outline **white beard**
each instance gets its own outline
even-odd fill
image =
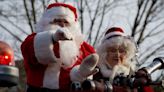
[[[113,72],[113,77],[118,76],[116,75],[122,74],[126,76],[127,75],[129,75],[130,69],[131,68],[120,64],[115,66],[114,65]]]
[[[63,68],[68,68],[72,67],[75,63],[77,59],[77,57],[79,54],[79,49],[74,41],[70,40],[72,41],[69,40],[67,41],[59,41],[59,46],[60,60],[63,64],[62,65]]]
[[[67,27],[64,28],[66,28],[70,31],[70,35],[71,33],[74,37],[74,40],[76,43],[78,47],[79,47],[84,40],[83,38],[84,38],[82,34],[79,26],[78,25],[80,24],[76,23],[72,23],[71,26]],[[61,27],[57,25],[51,25],[49,24],[48,26],[44,27],[44,29],[42,30],[49,31],[57,31],[53,29],[57,29]]]
[[[48,26],[44,27],[44,31],[57,31],[55,30],[61,27],[57,25],[51,25],[49,24]]]
[[[116,65],[112,68],[114,69],[111,69],[107,68],[107,65],[101,65],[100,69],[103,76],[104,77],[108,77],[110,79],[111,83],[114,78],[116,76],[120,74],[122,74],[126,76],[127,75],[129,75],[130,69],[130,68],[120,64],[118,65]]]
[[[72,67],[75,63],[76,59],[77,61],[77,57],[79,54],[79,49],[83,41],[83,35],[82,35],[79,27],[77,25],[79,24],[74,24],[76,23],[70,25],[72,26],[69,27],[65,27],[63,28],[67,28],[69,31],[65,33],[70,34],[74,37],[73,38],[72,40],[59,41],[59,48],[60,58],[59,60],[63,63],[62,66],[63,68],[67,68]],[[54,29],[57,29],[61,27],[57,25],[49,25],[51,24],[47,25],[46,28],[45,26],[43,30],[48,31],[57,31]]]
[[[74,39],[77,45],[78,46],[82,45],[80,44],[84,41],[83,37],[84,38],[81,32],[81,30],[79,26],[78,22],[73,22],[75,23],[72,23],[70,27],[66,27],[70,30],[70,32],[74,37],[76,39]]]

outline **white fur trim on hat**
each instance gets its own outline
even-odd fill
[[[125,34],[121,32],[111,32],[105,35],[104,40],[112,36],[116,35],[125,36]]]
[[[48,27],[49,24],[50,26],[50,22],[51,22],[55,19],[65,19],[71,24],[78,22],[74,20],[76,19],[73,11],[72,11],[68,8],[60,6],[57,7],[54,7],[49,9],[45,11],[43,15],[39,21],[36,25],[36,30],[35,30],[37,33],[40,32],[47,30],[44,28]]]
[[[75,21],[75,16],[73,12],[74,11],[72,11],[68,8],[60,6],[58,7],[54,7],[49,9],[45,12],[43,16],[45,17],[49,17],[51,20],[52,22],[56,17],[56,19],[60,19],[64,18],[65,19],[69,22],[71,22],[71,23]]]
[[[39,63],[40,62],[42,64],[54,63],[58,61],[58,60],[55,56],[53,51],[53,47],[52,36],[54,33],[53,31],[46,31],[38,33],[37,34],[34,39],[34,47],[35,55]]]

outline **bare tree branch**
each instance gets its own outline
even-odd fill
[[[161,22],[161,23],[157,25],[152,29],[150,30],[148,34],[143,37],[140,42],[141,43],[146,39],[149,37],[157,36],[157,35],[162,33],[164,29],[162,29],[162,30],[157,32],[157,28],[158,28],[163,25],[164,25],[164,21]],[[156,32],[154,34],[153,32],[156,30]]]
[[[78,7],[81,17],[80,15],[81,28],[82,34],[83,32],[84,27],[83,22],[84,24],[83,17],[83,10],[84,12],[83,4],[83,0],[79,0],[80,2],[80,4],[79,9]]]
[[[36,24],[36,16],[34,2],[35,4],[35,0],[31,0],[32,11],[33,19],[34,24]]]
[[[12,25],[25,34],[28,35],[28,33],[16,24],[10,20],[9,19],[7,16],[3,15],[0,16],[3,16],[8,22],[9,23]]]
[[[56,2],[58,2],[58,0],[53,0]]]
[[[142,9],[141,14],[142,15],[138,16],[138,22],[140,23],[142,19],[144,14],[145,14],[147,7],[148,9],[148,4],[149,2],[150,1],[146,0],[144,6],[142,3],[143,7],[143,11]],[[144,2],[143,1],[143,3],[144,3]]]
[[[149,48],[146,50],[144,51],[151,51],[153,52],[151,52],[148,54],[146,55],[148,56],[144,57],[145,58],[140,61],[140,65],[144,64],[147,59],[148,59],[153,55],[159,51],[160,51],[160,49],[164,47],[164,43],[158,47],[154,50],[153,51],[152,50],[150,49],[154,47]],[[163,42],[163,39],[158,42],[153,45],[156,46],[156,44]]]
[[[26,0],[22,0],[24,1],[24,6],[26,13],[27,19],[29,20],[27,20],[29,25],[31,29],[31,32],[34,32],[32,22],[31,24],[31,19],[29,14],[28,11],[29,11],[27,7]]]
[[[20,42],[23,42],[23,40],[22,40],[16,35],[11,32],[12,31],[6,28],[6,27],[1,24],[0,25],[4,30],[5,30],[17,40]]]
[[[45,1],[43,0],[42,0],[43,12],[46,7]]]
[[[134,37],[136,32],[136,29],[139,24],[138,19],[140,12],[142,6],[144,2],[144,0],[138,0],[138,8],[137,13],[135,17],[134,24],[133,22],[134,26],[132,27],[132,31],[131,36]]]
[[[99,35],[100,33],[100,29],[103,23],[104,18],[105,14],[106,6],[106,2],[103,8],[102,15],[99,26],[96,32],[95,40],[93,44],[93,46],[95,46]]]
[[[91,42],[92,37],[91,39],[92,35],[93,28],[96,18],[100,5],[100,0],[98,2],[98,4],[96,8],[95,13],[92,19],[91,18],[91,23],[88,33],[89,31],[89,35],[87,39],[87,40],[90,44]]]
[[[151,13],[151,9],[152,9],[156,2],[152,3],[146,15],[143,26],[140,30],[140,32],[141,32],[139,37],[137,41],[138,46],[139,45],[145,31],[145,29],[147,25],[148,21],[147,21]]]

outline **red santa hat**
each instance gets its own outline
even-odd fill
[[[77,15],[76,8],[71,5],[63,3],[53,3],[49,5],[48,6],[46,10],[48,16],[49,14],[49,17],[58,18],[63,18],[69,21],[69,22],[76,21],[77,21]]]
[[[125,36],[124,32],[121,28],[117,27],[113,27],[111,28],[106,31],[104,39],[108,39],[115,36]]]
[[[49,23],[53,21],[55,19],[65,19],[71,24],[76,24],[77,22],[77,15],[76,8],[71,5],[62,3],[53,3],[49,5],[47,6],[49,7],[47,7],[45,12],[44,12],[42,17],[38,23],[37,22],[36,28],[36,32],[41,32],[47,29],[45,29],[49,24]]]

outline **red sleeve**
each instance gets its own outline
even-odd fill
[[[95,50],[92,46],[85,42],[83,42],[81,46],[81,49],[80,49],[82,53],[82,57],[84,58],[89,55],[95,53]]]
[[[21,51],[25,62],[25,64],[27,60],[28,62],[29,63],[34,64],[38,64],[37,60],[35,56],[34,49],[34,38],[36,34],[37,33],[32,33],[34,34],[29,35],[24,41],[21,45]]]
[[[77,61],[74,65],[73,68],[76,64],[77,65],[81,64],[81,61],[86,57],[91,54],[96,53],[94,48],[92,46],[85,42],[84,41],[81,45],[80,51],[80,55],[78,56],[78,60]],[[70,69],[71,69],[71,68],[70,67]]]
[[[152,88],[150,86],[146,86],[143,88],[144,92],[154,92]]]
[[[24,61],[28,61],[28,63],[33,64],[39,64],[35,56],[34,47],[34,38],[36,35],[36,33],[32,33],[34,34],[29,35],[22,44],[21,47],[22,54],[24,58]],[[53,48],[55,56],[58,58],[59,58],[59,43],[55,43],[54,46],[54,50]]]
[[[36,86],[42,86],[42,81],[40,81],[44,79],[43,78],[44,72],[40,72],[42,71],[46,71],[45,70],[47,66],[48,65],[44,65],[39,63],[38,62],[35,56],[34,49],[34,38],[36,34],[37,33],[32,33],[34,34],[29,35],[24,41],[21,45],[21,49],[24,60],[24,65],[26,72],[27,80],[27,84],[30,84]],[[37,79],[36,78],[34,82],[34,77],[32,76],[39,76]]]

